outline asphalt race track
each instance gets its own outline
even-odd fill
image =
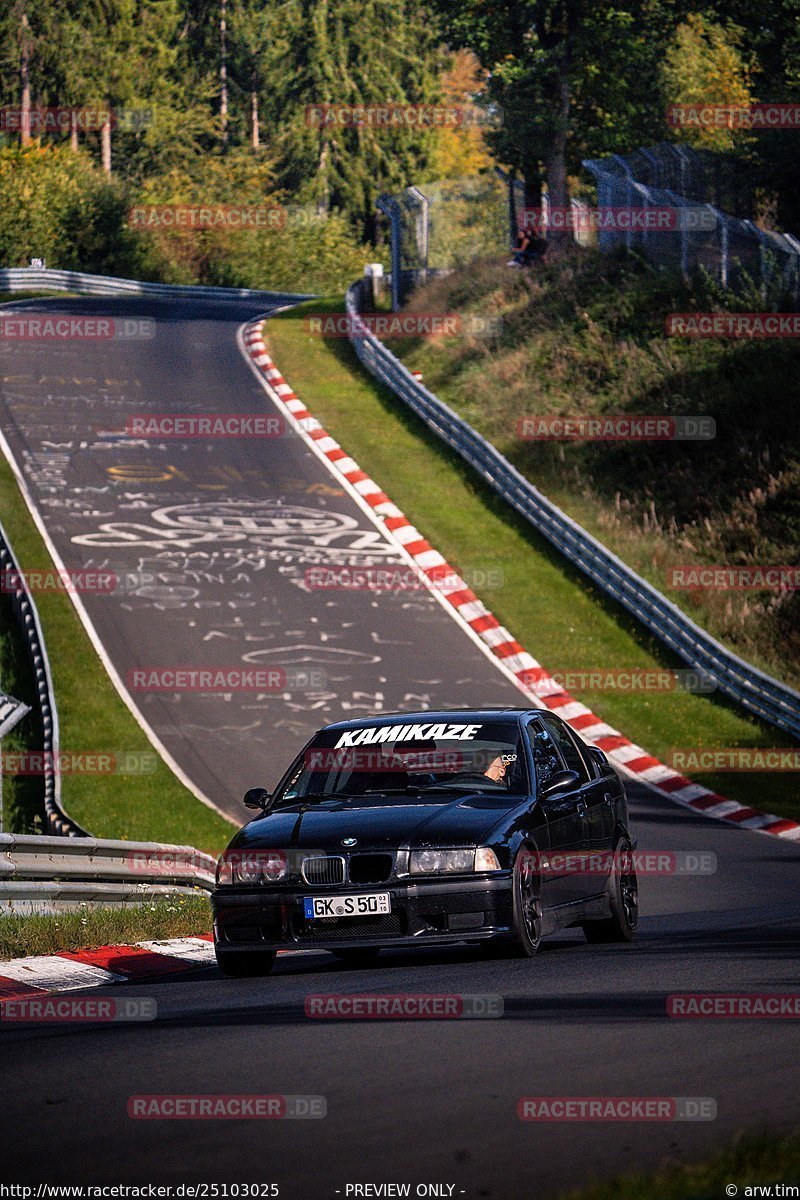
[[[67,300],[28,303],[24,310],[110,315],[118,322],[154,322],[154,337],[51,342],[4,340],[0,348],[0,424],[25,475],[66,569],[106,571],[117,581],[113,591],[83,591],[80,598],[139,710],[195,784],[221,809],[239,820],[242,794],[249,786],[273,785],[314,730],[333,720],[399,709],[520,703],[520,692],[458,627],[436,598],[423,589],[385,592],[321,590],[306,575],[319,566],[373,567],[405,564],[400,555],[298,436],[145,441],[127,435],[126,426],[137,414],[277,414],[236,346],[236,330],[256,310],[237,303]],[[172,668],[263,668],[286,672],[287,683],[273,690],[138,691],[131,671]]]
[[[632,786],[631,811],[640,851],[695,851],[716,867],[706,874],[640,876],[642,920],[632,946],[589,946],[572,930],[545,945],[533,961],[463,950],[385,953],[371,971],[349,969],[325,954],[283,955],[267,980],[227,981],[215,969],[92,993],[155,998],[158,1017],[148,1024],[32,1027],[0,1025],[2,1178],[7,1183],[275,1183],[289,1200],[333,1199],[358,1183],[445,1184],[443,1195],[534,1200],[618,1171],[654,1166],[664,1158],[700,1159],[743,1128],[796,1126],[800,1104],[796,1020],[679,1020],[666,1015],[670,993],[792,993],[798,990],[800,844],[722,825]],[[287,534],[276,515],[277,503],[357,522],[329,545],[379,557],[385,553],[363,516],[297,440],[127,445],[113,433],[133,411],[256,411],[265,401],[234,345],[242,307],[132,307],[158,320],[156,339],[136,345],[4,348],[2,425],[17,455],[62,456],[24,459],[47,520],[68,567],[111,564],[168,575],[163,594],[88,596],[85,601],[120,673],[150,661],[234,665],[253,649],[272,663],[324,666],[332,679],[321,704],[307,696],[142,696],[137,702],[180,763],[216,801],[234,813],[242,786],[271,777],[310,729],[345,712],[368,712],[381,692],[385,708],[512,702],[519,695],[436,604],[423,596],[310,593],[297,583],[319,544],[302,520]],[[132,1094],[321,1094],[328,1104],[325,1119],[261,1121],[132,1120],[126,1112]],[[505,1004],[500,1019],[393,1021],[318,1020],[305,1015],[309,993],[494,994]],[[717,1107],[714,1120],[647,1123],[522,1123],[515,1112],[520,1096],[710,1097]],[[62,483],[36,481],[51,468],[64,471]],[[186,584],[194,552],[206,563]],[[102,309],[131,314],[129,302]],[[332,666],[332,649],[348,655]]]

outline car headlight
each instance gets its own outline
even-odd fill
[[[411,852],[409,862],[409,874],[419,874],[423,875],[453,873],[468,873],[474,870],[475,853],[474,849],[458,849],[454,850],[424,850]]]
[[[255,884],[280,882],[288,876],[288,864],[285,852],[278,850],[262,850],[232,850],[224,852],[217,865],[217,884]]]

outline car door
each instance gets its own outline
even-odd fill
[[[547,824],[549,843],[548,870],[542,872],[543,888],[549,895],[549,904],[566,904],[582,898],[586,894],[586,880],[581,868],[581,858],[589,852],[589,837],[583,798],[579,787],[546,795],[546,789],[549,781],[555,774],[569,769],[550,728],[538,715],[524,728],[534,765],[536,795]]]
[[[569,769],[577,772],[580,778],[580,807],[586,826],[586,849],[590,852],[583,875],[583,895],[592,895],[604,891],[611,865],[612,840],[615,826],[613,797],[610,782],[600,770],[585,746],[565,722],[549,713],[542,722],[552,734]]]
[[[597,780],[596,790],[603,803],[595,805],[591,822],[591,839],[592,849],[610,855],[614,848],[617,829],[617,800],[620,790],[620,783],[604,752],[596,747],[587,747],[577,739],[589,766]]]

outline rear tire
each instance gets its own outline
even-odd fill
[[[608,919],[584,923],[583,929],[587,942],[594,944],[607,944],[633,941],[638,919],[638,886],[632,848],[627,838],[620,838],[614,850],[612,872],[608,883],[611,913]]]
[[[215,954],[218,967],[225,976],[235,978],[249,978],[266,976],[270,973],[276,960],[276,951],[251,951],[233,952],[224,950],[215,945]]]
[[[380,948],[370,947],[346,949],[332,951],[333,955],[345,965],[355,968],[368,968],[375,965],[381,952]]]
[[[512,885],[513,891],[513,919],[516,936],[515,946],[518,955],[531,958],[537,953],[542,939],[542,909],[540,876],[535,861],[534,854],[526,846],[519,851],[514,864]]]

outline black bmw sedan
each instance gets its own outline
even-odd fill
[[[586,745],[559,716],[537,709],[404,712],[329,725],[315,735],[291,765],[273,793],[253,787],[244,802],[258,811],[219,859],[213,902],[216,959],[225,975],[249,976],[269,973],[279,948],[316,948],[330,951],[343,960],[368,964],[384,948],[506,940],[526,956],[534,956],[542,938],[567,926],[581,926],[589,942],[630,941],[637,923],[637,883],[624,786],[600,749]]]

